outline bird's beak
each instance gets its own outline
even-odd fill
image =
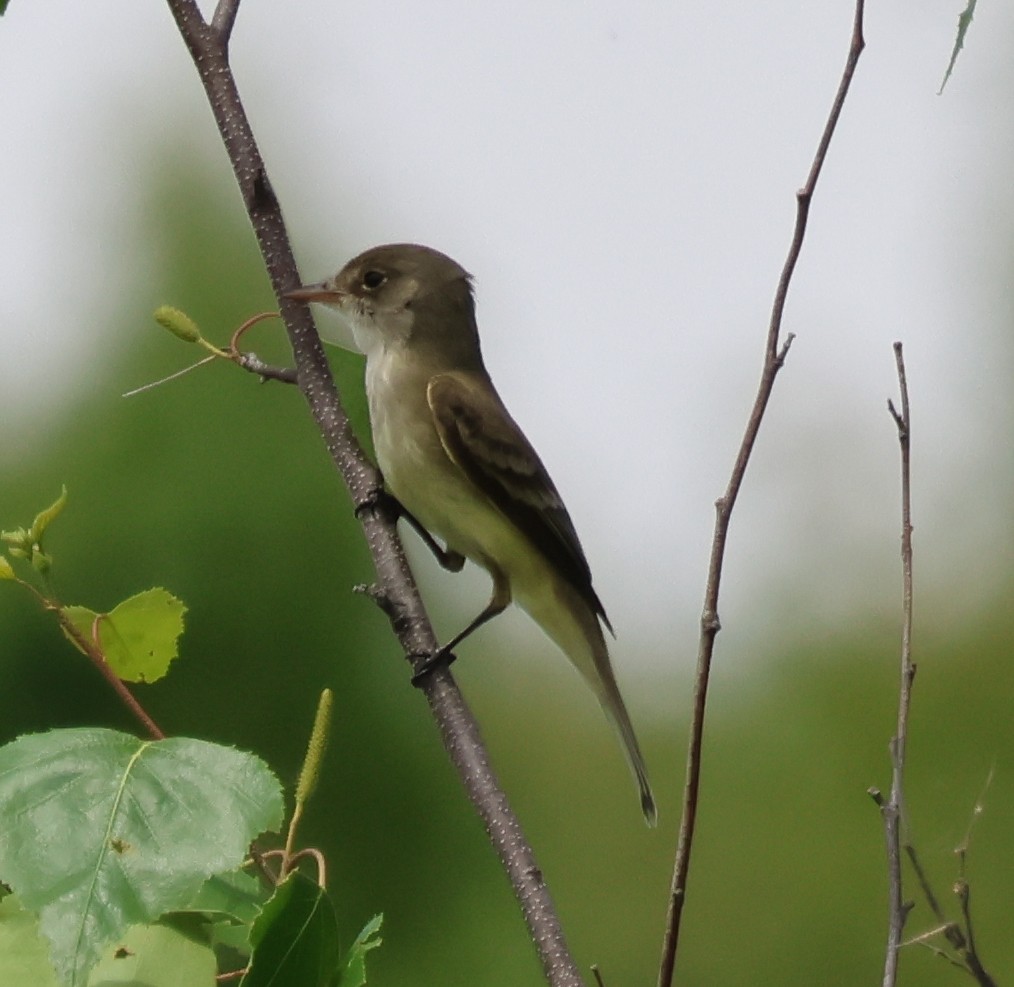
[[[283,297],[291,300],[304,302],[339,303],[346,293],[337,290],[326,281],[301,286],[291,291],[283,293]]]

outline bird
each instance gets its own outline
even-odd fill
[[[460,568],[466,558],[487,571],[493,584],[490,600],[481,613],[436,654],[444,657],[468,635],[516,601],[568,658],[590,687],[618,735],[637,786],[642,812],[649,827],[657,823],[657,811],[641,749],[615,677],[603,629],[613,631],[593,584],[590,568],[569,513],[541,459],[503,403],[484,364],[475,314],[473,277],[446,254],[421,244],[399,243],[374,247],[351,259],[334,277],[285,292],[290,300],[323,304],[337,311],[344,333],[324,338],[366,355],[365,383],[374,449],[387,489],[419,528],[444,541],[447,567]]]

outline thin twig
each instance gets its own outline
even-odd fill
[[[46,600],[45,605],[54,611],[64,632],[87,656],[99,672],[103,676],[126,707],[154,740],[163,740],[166,736],[125,684],[109,665],[101,646],[98,635],[98,625],[103,615],[97,615],[93,624],[91,638],[81,633],[58,604]]]
[[[982,815],[984,811],[985,796],[992,784],[994,779],[996,767],[995,762],[990,768],[985,781],[976,799],[965,834],[960,845],[954,850],[959,858],[961,876],[965,877],[965,867],[973,833],[978,820]]]
[[[899,698],[896,731],[890,745],[892,780],[889,797],[881,808],[884,821],[888,868],[888,932],[883,980],[884,987],[892,987],[896,984],[905,923],[911,906],[904,902],[902,876],[902,831],[907,828],[904,807],[904,774],[908,724],[912,689],[916,668],[912,659],[913,594],[910,451],[911,447],[911,423],[907,379],[901,342],[895,342],[893,346],[900,392],[901,410],[897,410],[892,401],[888,400],[888,408],[897,428],[901,459],[901,484],[902,518],[901,551],[903,579],[903,619],[901,649]],[[912,846],[906,837],[906,846]]]
[[[235,362],[244,369],[260,377],[262,381],[275,380],[285,383],[294,384],[298,383],[298,374],[293,368],[279,367],[264,363],[254,352],[246,352],[238,355]]]
[[[908,722],[916,666],[912,661],[913,594],[910,462],[911,426],[907,380],[901,342],[895,342],[894,348],[901,398],[901,411],[889,400],[888,407],[897,427],[902,459],[902,519],[903,619],[900,685],[897,730],[891,742],[892,782],[890,797],[880,804],[885,823],[889,882],[889,928],[883,981],[884,987],[896,985],[901,947],[910,943],[922,943],[931,936],[942,935],[959,956],[958,960],[932,946],[952,963],[964,969],[983,987],[995,987],[995,982],[983,966],[976,950],[970,903],[971,890],[965,874],[967,850],[974,824],[981,810],[982,795],[976,802],[964,842],[956,851],[960,862],[958,879],[953,889],[960,902],[962,925],[948,920],[930,884],[914,846],[908,836],[904,799],[904,775]],[[925,899],[940,925],[930,932],[904,942],[902,936],[910,905],[902,899],[901,852],[903,847]]]
[[[955,851],[959,861],[959,876],[954,888],[960,903],[966,943],[964,949],[960,950],[961,958],[965,967],[982,987],[996,987],[995,981],[985,969],[979,956],[971,913],[971,885],[967,875],[968,856],[974,828],[983,811],[983,805],[986,792],[992,783],[995,767],[990,770],[982,790],[976,800],[963,841]]]
[[[786,297],[805,234],[810,203],[860,55],[864,47],[863,28],[864,0],[856,0],[850,48],[839,86],[804,187],[798,191],[794,233],[777,287],[768,329],[763,370],[757,394],[725,493],[716,503],[716,518],[702,615],[680,826],[670,890],[658,983],[659,987],[670,987],[673,981],[681,918],[685,899],[698,802],[706,700],[715,638],[720,628],[718,602],[725,548],[731,516],[775,381],[793,340],[791,333],[780,343],[781,323]]]
[[[967,854],[975,822],[981,813],[984,793],[991,783],[993,773],[991,769],[983,790],[976,802],[963,842],[955,851],[959,859],[959,877],[952,888],[959,901],[963,922],[959,923],[947,919],[941,905],[930,884],[914,846],[907,840],[904,848],[923,894],[939,925],[928,931],[905,941],[900,945],[919,944],[928,948],[951,964],[965,971],[982,987],[997,987],[996,982],[984,967],[976,949],[970,902],[971,889],[966,874]],[[927,941],[942,935],[955,953],[940,948]],[[892,407],[892,415],[898,416]]]
[[[218,0],[212,21],[212,28],[216,31],[224,47],[228,46],[239,8],[240,0]]]
[[[283,296],[301,284],[285,225],[228,62],[225,25],[208,25],[194,0],[167,0],[202,82],[236,176],[290,338],[300,387],[334,463],[346,482],[354,504],[368,504],[371,492],[382,487],[381,476],[361,451],[342,406],[308,307]],[[492,768],[476,722],[447,668],[438,668],[420,684],[439,728],[444,746],[484,824],[512,884],[550,984],[560,987],[580,987],[582,980],[570,952],[542,872]],[[394,523],[382,510],[367,508],[358,512],[374,562],[378,583],[388,603],[392,626],[406,655],[429,655],[438,649],[437,640],[422,603]],[[228,12],[236,7],[225,0],[218,10]]]
[[[216,359],[216,355],[212,354],[203,358],[195,363],[155,381],[140,386],[123,393],[121,396],[125,398],[137,395],[177,379]]]
[[[952,924],[947,918],[929,882],[928,877],[915,848],[911,843],[906,841],[904,848],[907,857],[926,901],[938,922],[944,927]]]

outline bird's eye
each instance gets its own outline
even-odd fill
[[[384,272],[377,270],[369,270],[362,276],[362,286],[367,289],[372,290],[378,288],[386,282],[387,276]]]

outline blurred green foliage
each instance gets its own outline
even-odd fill
[[[330,887],[349,941],[372,914],[385,913],[384,947],[370,956],[372,985],[539,985],[542,977],[508,886],[446,760],[421,695],[413,689],[382,614],[350,587],[371,578],[371,563],[349,502],[297,391],[218,364],[128,400],[120,392],[171,372],[201,355],[153,326],[148,313],[163,302],[183,308],[219,343],[246,317],[274,304],[237,196],[178,168],[162,176],[150,202],[150,230],[163,260],[156,282],[108,313],[110,330],[87,372],[88,386],[53,432],[4,439],[22,451],[6,460],[0,480],[0,527],[25,523],[67,483],[71,502],[47,541],[63,602],[104,609],[150,585],[165,585],[190,607],[181,655],[166,680],[137,692],[166,732],[235,744],[264,756],[292,790],[321,687],[335,690],[335,726],[319,790],[301,832],[329,859]],[[760,689],[723,672],[713,694],[697,845],[682,943],[678,982],[688,985],[879,983],[886,920],[884,851],[880,818],[865,789],[889,784],[887,745],[895,717],[897,634],[857,616],[854,624],[815,632],[784,628],[781,656],[769,656]],[[651,833],[642,825],[611,736],[590,702],[575,706],[553,672],[514,654],[494,662],[491,632],[458,667],[503,779],[532,838],[581,964],[599,963],[608,987],[654,983],[676,821],[690,675],[682,670],[655,690],[675,697],[670,712],[639,726],[660,798],[661,826]],[[969,875],[982,957],[1001,983],[1014,973],[1010,912],[1014,883],[1013,618],[1004,598],[943,640],[919,642],[908,786],[913,835],[945,901],[957,867],[953,855],[990,767],[997,771],[975,831]],[[88,665],[17,586],[0,585],[0,740],[56,725],[134,726]],[[923,948],[903,956],[901,984],[931,986],[966,983],[963,975]],[[365,413],[357,358],[333,354],[344,396],[362,430]],[[267,360],[287,362],[281,329],[257,328],[247,345]],[[934,924],[921,900],[909,920],[912,934]]]

